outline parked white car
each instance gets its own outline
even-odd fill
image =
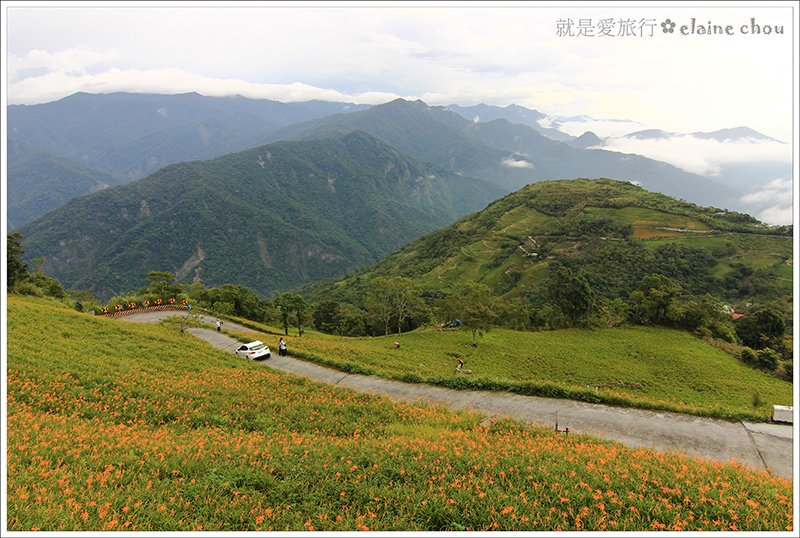
[[[240,357],[253,360],[266,359],[270,358],[271,354],[269,347],[264,343],[260,341],[255,341],[245,344],[244,344],[235,351],[235,354]]]

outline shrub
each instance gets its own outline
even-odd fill
[[[757,367],[767,370],[772,371],[776,369],[781,355],[776,351],[770,348],[765,348],[757,352]]]
[[[746,347],[741,350],[740,359],[747,364],[768,371],[773,371],[777,369],[780,358],[780,354],[771,348],[765,348],[757,351],[747,347]]]
[[[754,350],[748,347],[744,347],[740,353],[740,358],[744,363],[755,366],[758,360],[756,354]]]

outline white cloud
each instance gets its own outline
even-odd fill
[[[700,138],[690,135],[678,135],[662,139],[612,138],[605,141],[604,149],[626,153],[642,155],[657,160],[667,162],[692,173],[707,176],[719,175],[721,164],[761,163],[767,162],[778,163],[790,163],[792,158],[792,149],[790,145],[777,142],[751,139],[727,140],[723,142],[717,140]]]
[[[194,92],[209,96],[222,96],[239,95],[251,98],[271,99],[286,102],[317,100],[371,104],[380,104],[403,96],[390,93],[373,91],[350,94],[301,83],[281,84],[259,84],[237,79],[218,79],[206,77],[179,69],[129,70],[112,69],[96,74],[76,74],[63,71],[51,71],[44,74],[9,83],[9,91],[14,93],[16,104],[26,104],[38,102],[43,95],[51,101],[79,91],[95,93],[106,93],[123,91],[172,94]]]
[[[742,196],[739,200],[750,208],[750,212],[764,222],[776,225],[793,224],[793,184],[791,180],[781,179],[775,179],[762,186],[757,190]]]
[[[526,160],[509,158],[502,161],[501,162],[502,165],[510,168],[519,168],[534,169],[536,165]]]
[[[792,25],[791,9],[749,7],[745,10],[729,6],[639,6],[504,4],[442,4],[435,6],[407,3],[320,6],[304,4],[232,3],[232,7],[192,3],[159,5],[128,3],[93,4],[70,2],[28,7],[22,2],[7,11],[7,39],[12,83],[7,95],[9,104],[42,102],[98,87],[130,91],[163,92],[163,72],[182,72],[181,92],[191,78],[204,85],[190,90],[215,95],[225,87],[241,88],[243,81],[256,85],[244,90],[277,98],[284,94],[342,95],[372,100],[380,95],[417,97],[431,104],[519,104],[556,116],[586,114],[601,118],[624,118],[676,132],[708,131],[731,125],[747,125],[773,137],[788,139],[791,133],[792,75],[792,34],[725,38],[665,36],[592,38],[558,37],[556,20],[569,18],[595,20],[615,16],[637,19],[712,20],[736,25],[742,17]],[[590,126],[599,136],[615,136],[611,124]],[[72,76],[44,78],[35,69]],[[133,73],[126,80],[119,73]]]
[[[100,51],[91,49],[87,47],[76,47],[52,53],[46,50],[34,49],[29,51],[23,56],[8,54],[8,78],[12,81],[27,77],[26,73],[30,71],[44,71],[48,73],[61,73],[71,76],[79,76],[85,74],[90,67],[103,64],[107,64],[119,58],[119,54],[113,50]]]
[[[791,197],[792,191],[792,180],[776,179],[766,184],[758,191],[747,194],[741,197],[741,201],[750,204],[760,204],[781,201],[785,201],[787,197]]]
[[[789,206],[773,206],[761,211],[758,215],[759,220],[774,225],[793,225],[793,216],[794,212],[792,206]]]

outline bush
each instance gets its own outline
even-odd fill
[[[16,283],[13,291],[18,294],[39,297],[43,297],[44,293],[35,285],[32,282],[26,281]]]
[[[756,351],[750,348],[746,347],[741,350],[740,357],[742,361],[754,367],[769,371],[773,371],[777,369],[781,357],[778,352],[770,348],[766,348]]]
[[[778,352],[770,348],[765,348],[757,352],[757,367],[765,370],[774,371],[778,366],[780,355]]]
[[[744,347],[740,353],[740,357],[741,361],[747,364],[754,366],[756,365],[758,359],[754,350],[748,347]]]

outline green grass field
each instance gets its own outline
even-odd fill
[[[457,388],[508,390],[524,394],[550,396],[719,417],[764,420],[770,416],[773,404],[791,405],[792,384],[745,365],[724,352],[685,332],[665,328],[636,326],[610,329],[569,329],[553,331],[528,332],[494,329],[479,339],[477,348],[471,347],[471,334],[466,330],[421,329],[398,336],[345,338],[307,331],[302,338],[288,338],[291,353],[349,371],[359,371],[401,380],[425,382]],[[458,357],[462,357],[473,374],[465,375],[454,372]],[[270,342],[278,337],[254,333],[242,335],[244,339],[259,337]],[[401,343],[399,351],[392,346],[395,339]],[[756,392],[760,405],[752,406]]]
[[[168,325],[138,324],[80,314],[48,300],[8,297],[7,428],[7,528],[11,531],[340,531],[373,530],[396,531],[731,530],[792,531],[793,525],[792,482],[738,466],[629,448],[577,434],[567,436],[505,420],[483,427],[479,415],[451,412],[436,406],[400,404],[278,373],[260,364],[240,360]]]

